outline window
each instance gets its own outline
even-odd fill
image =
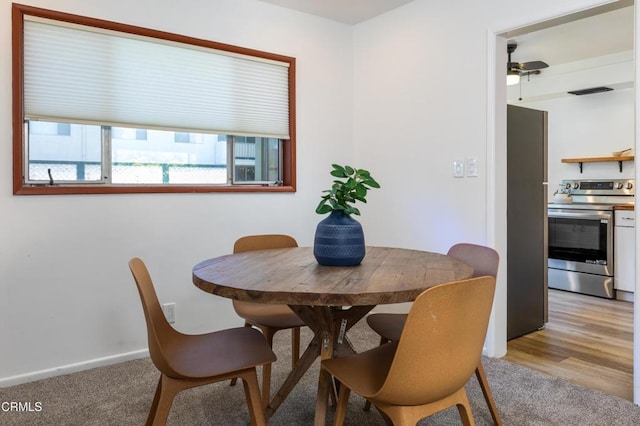
[[[30,130],[32,134],[43,135],[51,135],[70,136],[70,129],[71,127],[69,123],[61,123],[39,122],[34,122]]]
[[[119,139],[142,140],[147,140],[147,129],[137,129],[114,127],[112,130],[112,135],[113,139]]]
[[[278,181],[280,178],[278,172],[281,168],[280,159],[280,140],[273,138],[239,137],[232,137],[234,164],[234,182],[261,182],[265,184],[272,181]]]
[[[85,193],[257,191],[274,192],[295,191],[295,59],[289,57],[141,28],[14,4],[13,9],[14,69],[21,73],[14,77],[14,194],[62,194]]]

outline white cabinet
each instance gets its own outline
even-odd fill
[[[635,211],[621,210],[616,210],[614,220],[615,227],[614,234],[614,265],[615,269],[614,274],[614,289],[628,292],[634,292],[635,286]]]

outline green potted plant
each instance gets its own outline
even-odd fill
[[[316,209],[316,213],[323,214],[329,213],[331,214],[317,225],[314,241],[314,256],[320,265],[335,266],[352,266],[360,264],[365,255],[364,235],[361,224],[350,215],[360,215],[360,210],[352,205],[358,201],[365,203],[368,190],[381,187],[371,175],[369,171],[348,166],[341,166],[333,163],[330,174],[338,179],[334,180],[331,189],[323,191],[323,195]]]

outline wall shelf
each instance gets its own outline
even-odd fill
[[[583,163],[592,162],[618,162],[619,166],[619,171],[622,172],[623,168],[623,161],[634,161],[634,156],[612,156],[608,157],[597,157],[575,158],[567,158],[561,159],[561,162],[566,163],[579,163],[580,173],[584,172],[583,171]]]

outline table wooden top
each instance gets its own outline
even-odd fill
[[[472,268],[461,261],[443,254],[398,248],[378,247],[367,247],[365,259],[357,266],[340,267],[319,265],[315,259],[312,246],[291,248],[252,251],[228,255],[202,261],[193,268],[193,283],[204,291],[224,297],[241,300],[292,305],[331,306],[358,306],[408,302],[412,301],[427,288],[437,284],[469,278],[474,274]]]

